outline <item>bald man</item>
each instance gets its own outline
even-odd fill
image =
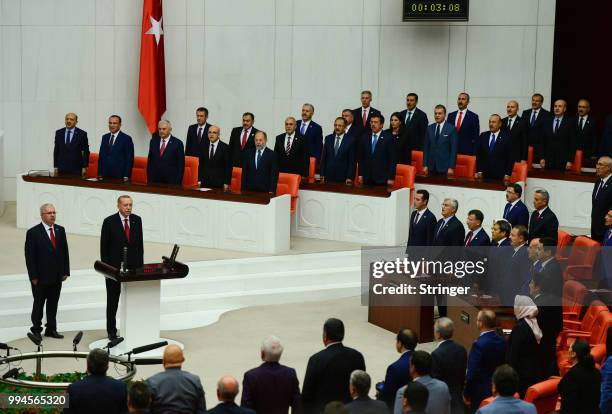
[[[199,183],[201,187],[212,188],[222,188],[227,191],[231,182],[232,167],[229,146],[220,140],[221,132],[220,128],[215,125],[211,125],[208,129],[207,143],[200,146],[202,150],[199,157]]]
[[[575,134],[576,130],[574,122],[570,117],[566,115],[567,104],[563,99],[555,101],[553,109],[554,115],[551,122],[546,125],[544,129],[543,156],[539,161],[542,168],[561,171],[568,170],[572,167],[574,160],[576,148],[576,138]]]
[[[510,100],[507,104],[506,110],[507,116],[502,121],[502,128],[510,133],[512,145],[512,155],[514,162],[526,161],[528,153],[527,130],[527,125],[524,119],[518,115],[519,107],[518,101]]]
[[[87,133],[83,130],[76,127],[78,120],[78,116],[74,113],[67,113],[65,116],[65,127],[56,131],[55,138],[53,155],[54,173],[84,176],[89,162],[89,149]]]
[[[605,222],[605,217],[612,204],[612,180],[609,179],[612,177],[612,157],[604,156],[599,158],[596,164],[596,174],[598,178],[594,185],[592,196],[591,223],[591,238],[602,243],[606,229]]]
[[[235,402],[235,398],[239,392],[239,383],[234,377],[227,375],[220,378],[217,384],[217,397],[220,402],[217,406],[206,412],[210,414],[256,414],[253,410],[246,408],[239,407]],[[272,394],[277,390],[273,390]],[[265,411],[261,412],[265,414]]]
[[[512,145],[510,133],[506,129],[502,129],[502,118],[497,114],[492,114],[489,118],[489,131],[482,133],[479,138],[476,152],[477,160],[477,167],[476,178],[482,178],[509,181],[511,175],[514,162],[514,158],[512,152]]]
[[[184,361],[183,350],[177,345],[169,345],[164,349],[163,359],[163,363],[165,371],[154,375],[146,380],[151,392],[152,397],[151,410],[153,413],[188,412],[193,413],[199,410],[201,411],[206,410],[206,405],[204,391],[199,377],[181,369]]]
[[[158,124],[158,134],[153,136],[150,141],[147,166],[147,179],[148,183],[181,185],[184,172],[184,160],[185,158],[183,142],[177,138],[171,135],[172,127],[169,121],[165,120],[161,120]]]

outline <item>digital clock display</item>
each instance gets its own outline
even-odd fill
[[[449,1],[439,0],[403,0],[403,21],[435,20],[446,21],[468,21],[469,0],[453,0]]]

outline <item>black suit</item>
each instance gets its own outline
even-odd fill
[[[372,151],[372,134],[363,134],[361,141],[361,147],[359,161],[359,176],[363,176],[363,183],[367,185],[386,185],[388,180],[394,180],[396,174],[395,147],[394,138],[385,132],[381,130],[378,134],[378,139]]]
[[[509,122],[509,116],[502,119],[502,128],[510,133],[511,139],[512,157],[515,162],[519,162],[522,160],[527,160],[528,150],[528,126],[526,122],[523,118],[516,116],[509,130],[508,128]]]
[[[89,151],[87,132],[78,128],[74,127],[73,132],[71,136],[70,143],[66,144],[66,128],[62,128],[56,131],[55,136],[54,143],[53,162],[54,168],[57,168],[59,173],[82,175],[82,169],[88,166],[90,152]]]
[[[233,402],[220,402],[217,406],[205,412],[208,414],[255,414],[255,411],[251,410],[252,409],[244,408],[240,407]]]
[[[549,126],[549,122],[552,118],[551,113],[542,108],[538,111],[538,114],[534,122],[531,121],[533,109],[523,111],[521,116],[524,120],[527,130],[527,140],[528,146],[532,146],[534,151],[533,158],[534,162],[538,163],[541,158],[543,158],[543,153],[542,149],[544,138],[545,128]]]
[[[462,398],[467,364],[467,351],[462,345],[458,344],[451,339],[443,341],[431,354],[432,358],[432,369],[431,376],[446,383],[451,395],[451,414],[464,414],[464,406]]]
[[[142,267],[144,263],[142,221],[140,217],[134,214],[130,214],[128,218],[130,238],[128,242],[124,227],[124,218],[117,213],[105,218],[101,229],[100,248],[101,261],[119,269],[123,256],[123,248],[127,246],[127,269],[134,269]],[[107,331],[110,336],[116,335],[116,314],[118,306],[121,289],[121,284],[107,278],[106,281],[107,303],[106,311],[107,325]]]
[[[482,133],[478,139],[476,154],[477,160],[477,172],[483,173],[484,178],[493,179],[502,179],[506,174],[509,178],[511,176],[514,163],[514,158],[512,152],[512,138],[506,130],[502,129],[495,134],[496,137],[494,146],[491,152],[490,143],[492,133],[489,131]]]
[[[260,163],[256,168],[255,164],[256,148],[248,149],[244,154],[242,164],[242,191],[251,191],[276,193],[276,189],[279,175],[277,158],[275,152],[266,147],[262,152]]]
[[[592,194],[591,225],[591,238],[600,242],[603,240],[606,229],[604,221],[608,210],[612,205],[612,180],[609,179],[603,184],[601,179],[595,182]]]
[[[366,122],[364,126],[362,117],[363,111],[362,107],[357,108],[352,111],[354,120],[352,126],[350,130],[352,134],[356,137],[360,137],[365,134],[371,134],[371,128],[370,123],[372,115],[377,114],[381,115],[380,111],[370,106]]]
[[[582,150],[583,152],[583,162],[588,159],[597,155],[598,151],[597,144],[598,146],[598,133],[595,121],[589,114],[586,120],[582,120],[582,128],[580,128],[580,116],[578,115],[574,120],[575,124],[576,142],[577,149]]]
[[[391,129],[383,131],[391,137],[394,143],[395,160],[396,164],[411,165],[411,155],[412,151],[411,147],[413,139],[411,137],[411,131],[405,127],[401,127],[399,131],[398,135],[393,135]]]
[[[528,249],[527,245],[523,245],[515,252],[513,247],[510,252],[509,248],[506,255],[502,261],[497,263],[499,272],[504,276],[494,284],[499,288],[499,294],[502,300],[502,304],[506,306],[513,306],[516,295],[529,295],[529,283],[531,279],[531,270],[532,264],[528,256]]]
[[[302,389],[302,397],[306,414],[321,413],[328,402],[339,401],[346,403],[351,401],[349,390],[350,373],[355,370],[365,370],[365,362],[361,353],[340,343],[330,345],[323,350],[313,355],[309,358]]]
[[[156,134],[150,141],[147,165],[147,179],[148,183],[155,183],[181,185],[183,180],[185,156],[184,149],[182,141],[171,135],[167,140],[164,152],[160,154],[161,138]]]
[[[557,243],[559,222],[556,216],[549,207],[546,207],[541,215],[537,216],[537,210],[534,210],[531,214],[529,222],[529,240],[536,238],[549,237],[553,239],[555,244]]]
[[[427,208],[422,213],[417,223],[415,223],[417,212],[416,210],[412,212],[410,219],[410,225],[407,246],[428,246],[432,243],[437,222],[435,215]]]
[[[242,143],[243,127],[234,127],[231,132],[229,144],[231,161],[232,161],[232,166],[238,167],[242,167],[242,159],[245,152],[250,149],[255,148],[255,144],[254,139],[255,135],[258,129],[253,126],[247,136],[247,140],[243,149],[241,145]]]
[[[186,142],[185,147],[185,156],[189,156],[200,157],[203,152],[205,146],[206,148],[208,141],[208,131],[211,124],[205,123],[202,129],[201,136],[198,136],[198,130],[201,126],[198,124],[193,124],[188,127]]]
[[[561,407],[560,414],[600,414],[599,404],[600,398],[601,374],[597,368],[589,368],[583,363],[578,363],[571,368],[561,379],[557,387],[559,393],[561,398]]]
[[[348,414],[388,414],[389,410],[387,406],[384,402],[375,400],[367,396],[362,397],[358,397],[349,403],[344,406],[347,410]]]
[[[443,217],[439,219],[434,230],[434,235],[431,246],[451,247],[450,249],[443,248],[437,256],[437,260],[445,261],[448,260],[458,260],[459,250],[451,246],[464,246],[465,233],[465,229],[462,223],[453,215],[445,225]],[[439,316],[443,317],[447,315],[446,299],[446,295],[435,295],[438,306]]]
[[[69,398],[69,408],[65,409],[63,413],[76,414],[122,414],[127,412],[127,388],[126,384],[118,380],[102,375],[89,375],[82,380],[74,382],[68,387],[67,391]]]
[[[540,344],[540,364],[542,368],[543,376],[556,375],[556,340],[563,327],[563,317],[560,297],[547,293],[542,293],[534,298],[534,302],[538,307],[537,321],[543,334]]]
[[[532,385],[545,379],[540,361],[540,345],[537,341],[533,332],[525,320],[521,319],[517,323],[512,330],[509,338],[507,350],[507,363],[512,366],[519,376],[519,385],[518,392],[523,399],[527,388]]]
[[[214,188],[222,188],[224,184],[229,186],[231,182],[232,168],[230,157],[229,145],[217,139],[216,147],[211,160],[210,155],[211,142],[207,139],[205,147],[204,145],[200,154],[199,164],[198,179],[201,183],[201,187]]]
[[[32,332],[38,333],[42,332],[42,325],[43,309],[46,302],[46,312],[47,320],[46,327],[47,331],[57,331],[56,316],[58,303],[62,285],[62,277],[70,275],[69,254],[65,230],[61,225],[53,225],[56,242],[56,247],[54,248],[51,241],[50,234],[41,222],[27,231],[25,245],[25,259],[30,281],[37,279],[37,285],[30,283],[33,296],[33,305],[31,314]]]
[[[576,127],[572,118],[565,116],[560,120],[558,128],[555,127],[557,119],[555,118],[551,119],[544,129],[544,143],[543,148],[544,158],[546,162],[545,168],[548,169],[565,171],[567,162],[574,162],[576,147],[576,142],[575,135]]]
[[[405,125],[405,127],[409,132],[409,136],[411,139],[411,148],[422,152],[427,133],[427,127],[429,124],[427,116],[423,111],[416,107],[413,111],[410,121],[407,122],[407,116],[408,110],[406,109],[399,112],[401,118]]]
[[[293,414],[301,412],[301,399],[299,387],[299,381],[296,375],[296,371],[292,368],[282,365],[277,362],[264,362],[260,366],[247,371],[244,375],[241,402],[242,407],[249,408],[261,413],[278,414],[287,414],[290,407]]]
[[[286,150],[286,134],[277,135],[274,148],[274,152],[276,153],[280,172],[296,174],[306,177],[308,176],[309,165],[310,161],[309,152],[308,141],[295,131],[292,139],[289,154]]]

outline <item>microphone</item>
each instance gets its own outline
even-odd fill
[[[137,359],[132,362],[136,365],[155,365],[162,364],[163,360],[160,358],[139,358],[141,359]]]
[[[16,348],[12,347],[5,343],[0,343],[0,350],[19,350]]]
[[[83,331],[79,331],[75,336],[73,340],[73,350],[75,351],[77,350],[77,346],[80,342],[83,336]]]
[[[3,375],[2,378],[4,380],[10,378],[14,378],[19,374],[20,368],[12,368]]]
[[[123,249],[123,253],[121,265],[121,273],[125,273],[127,270],[127,260],[128,250],[127,246],[124,246]]]
[[[40,346],[42,342],[42,337],[38,337],[33,334],[32,332],[28,332],[27,335],[28,337],[35,345]]]
[[[168,341],[164,341],[156,343],[155,343],[138,347],[134,348],[132,351],[133,354],[137,354],[145,352],[156,349],[160,347],[168,345]]]

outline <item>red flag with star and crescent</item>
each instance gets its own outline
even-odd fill
[[[162,0],[144,0],[143,9],[141,40],[139,84],[138,99],[138,108],[144,119],[150,133],[156,132],[158,128],[157,124],[166,109],[165,67],[163,29]]]

